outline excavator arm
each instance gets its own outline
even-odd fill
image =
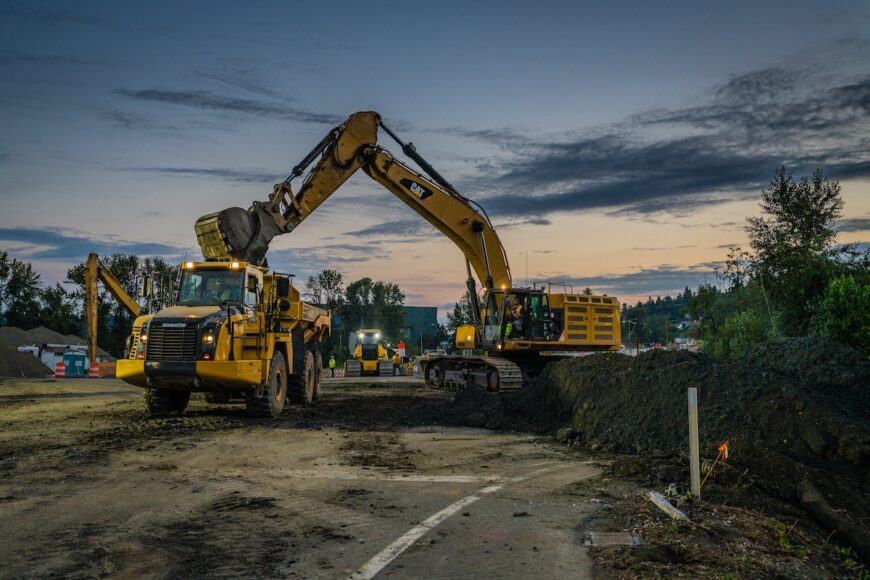
[[[122,285],[109,269],[100,264],[97,254],[91,252],[86,263],[85,278],[85,307],[88,331],[88,358],[92,364],[96,359],[98,316],[98,281],[102,282],[104,286],[115,299],[135,317],[143,313],[143,309],[124,289]]]
[[[294,169],[284,182],[276,184],[268,201],[255,203],[247,210],[233,208],[201,217],[194,227],[205,258],[219,260],[238,259],[262,264],[270,242],[275,236],[292,231],[344,183],[352,174],[361,169],[395,195],[456,244],[466,257],[469,273],[469,290],[473,292],[472,269],[486,289],[506,289],[511,287],[510,271],[503,247],[489,219],[481,207],[461,195],[417,153],[412,144],[405,144],[381,122],[381,116],[374,112],[360,112],[352,115],[327,135]],[[413,170],[377,144],[378,127],[384,129],[421,168],[427,176]],[[318,161],[309,172],[297,192],[292,191],[291,182],[319,157]]]

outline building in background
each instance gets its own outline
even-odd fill
[[[424,306],[404,306],[404,320],[403,333],[409,343],[409,347],[414,349],[415,351],[420,348],[421,340],[421,335],[425,334],[424,339],[425,347],[428,348],[436,346],[437,322],[437,308]]]

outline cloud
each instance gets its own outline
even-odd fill
[[[366,238],[373,237],[390,237],[394,236],[407,237],[425,237],[431,235],[434,230],[430,225],[421,219],[409,219],[405,220],[395,220],[381,223],[358,230],[347,232],[342,235]]]
[[[573,286],[576,292],[588,286],[596,291],[618,296],[666,295],[681,292],[687,287],[694,288],[705,282],[713,283],[716,279],[716,268],[722,265],[718,262],[706,262],[688,266],[678,266],[666,264],[642,268],[634,272],[581,277],[577,277],[564,274],[555,274],[550,277],[540,277],[537,281],[539,285],[548,281],[563,282]]]
[[[860,218],[841,219],[836,226],[836,230],[840,232],[857,232],[870,231],[870,217],[864,217]]]
[[[529,218],[497,224],[494,225],[495,229],[499,230],[531,225],[551,225],[552,221],[547,218],[540,216],[534,216]]]
[[[116,94],[135,100],[161,103],[204,110],[226,111],[251,116],[318,124],[336,125],[342,121],[344,117],[331,114],[309,112],[299,107],[273,101],[246,99],[219,95],[210,91],[198,90],[177,91],[154,89],[137,90],[115,89]]]
[[[522,140],[505,139],[501,130],[494,130],[491,138],[502,142],[511,154],[507,159],[478,166],[483,188],[504,192],[479,198],[490,214],[498,216],[544,216],[551,213],[602,210],[624,217],[643,217],[655,214],[688,215],[706,207],[755,196],[766,186],[775,168],[783,164],[798,173],[822,166],[833,179],[870,178],[870,77],[832,80],[807,69],[771,68],[737,76],[710,91],[701,104],[680,108],[651,110],[580,136],[570,136],[559,141],[538,138]],[[482,132],[447,130],[476,138]]]
[[[325,269],[341,269],[342,265],[352,264],[357,265],[376,260],[386,260],[390,255],[377,244],[362,244],[340,243],[303,248],[283,249],[279,250],[273,249],[269,251],[268,256],[269,266],[276,271],[295,274],[299,279],[304,281],[307,277]]]
[[[490,129],[482,129],[476,130],[463,127],[454,126],[445,128],[431,130],[431,132],[473,139],[501,146],[509,145],[514,146],[528,143],[530,138],[517,130],[505,127]]]
[[[68,54],[39,54],[5,51],[0,53],[0,65],[12,65],[17,64],[38,65],[42,64],[49,65],[104,65],[117,64],[117,61],[99,58],[91,58]]]
[[[47,25],[52,24],[83,24],[103,26],[112,24],[110,21],[86,15],[79,10],[72,12],[35,6],[25,6],[20,4],[8,3],[0,7],[0,16],[7,18],[17,18],[31,20],[35,20]]]
[[[147,256],[179,257],[193,253],[198,254],[198,250],[166,244],[128,241],[115,238],[103,239],[63,229],[49,228],[40,229],[32,228],[0,228],[0,241],[23,243],[28,244],[29,248],[17,247],[18,252],[26,253],[28,259],[41,260],[84,260],[91,251],[99,254],[126,253]]]
[[[208,71],[201,71],[195,74],[200,77],[211,80],[267,98],[290,101],[296,100],[271,88],[267,82],[261,82],[253,68],[257,64],[247,59],[243,59],[237,62],[229,60],[223,61],[225,68],[232,70]]]
[[[278,174],[264,169],[248,169],[208,168],[164,167],[156,166],[154,167],[131,167],[119,168],[118,171],[142,172],[162,174],[166,176],[201,177],[209,177],[222,180],[243,183],[265,183],[272,184],[282,180]]]
[[[679,245],[681,246],[659,247],[632,247],[628,249],[631,251],[659,251],[681,249],[686,249],[695,248],[698,246],[692,245]],[[716,246],[719,247],[731,247],[729,246]]]

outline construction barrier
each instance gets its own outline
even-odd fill
[[[100,364],[96,362],[90,364],[88,374],[88,378],[100,378]]]
[[[55,375],[54,373],[55,378],[65,378],[66,374],[66,370],[65,363],[61,361],[56,363],[55,368]]]
[[[99,378],[114,378],[116,375],[116,362],[100,362],[99,365]]]

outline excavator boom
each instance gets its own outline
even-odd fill
[[[464,254],[478,278],[485,287],[504,289],[511,287],[510,271],[502,244],[483,209],[461,195],[417,153],[412,144],[405,144],[382,124],[380,115],[374,112],[360,112],[352,115],[323,139],[291,173],[287,180],[274,186],[273,192],[267,202],[254,202],[250,209],[233,208],[204,216],[198,220],[195,228],[204,256],[208,259],[226,260],[233,259],[263,263],[271,238],[292,231],[358,170],[362,169],[454,242]],[[383,128],[430,177],[425,177],[412,169],[376,144],[379,126]],[[302,174],[319,154],[319,159],[295,194],[291,188],[291,180]]]

